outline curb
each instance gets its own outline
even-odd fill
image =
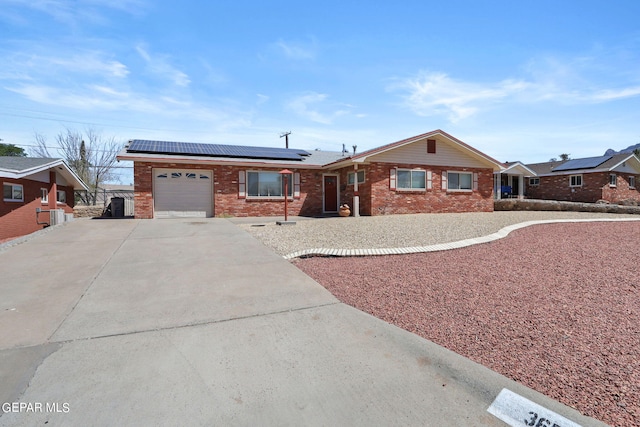
[[[406,254],[423,253],[456,249],[489,242],[501,239],[505,237],[513,231],[530,226],[542,224],[565,223],[594,222],[607,222],[640,221],[640,218],[627,219],[609,218],[595,218],[591,219],[565,219],[528,221],[507,226],[494,233],[484,236],[452,242],[423,246],[396,248],[343,249],[321,248],[307,249],[294,252],[283,256],[284,259],[289,260],[302,257],[315,256],[342,257],[359,256],[398,255]]]

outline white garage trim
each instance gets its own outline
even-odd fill
[[[189,169],[153,169],[153,184],[154,218],[190,217],[211,217],[213,212],[213,171],[209,170]]]

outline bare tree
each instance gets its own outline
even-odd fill
[[[84,133],[67,128],[56,136],[55,149],[60,155],[52,156],[45,135],[35,133],[36,147],[31,150],[33,155],[37,157],[63,157],[71,168],[87,185],[91,192],[91,203],[95,205],[99,188],[104,182],[116,178],[113,169],[117,155],[122,145],[116,141],[114,137],[103,137],[101,133],[91,128],[87,129]]]

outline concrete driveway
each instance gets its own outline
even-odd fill
[[[456,425],[495,426],[508,425],[486,411],[504,387],[538,404],[559,420],[567,418],[583,426],[602,424],[432,343],[338,302],[321,286],[239,228],[225,219],[185,220],[77,220],[0,253],[0,425],[136,425]],[[508,408],[521,426],[535,411]]]

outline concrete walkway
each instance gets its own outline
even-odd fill
[[[224,219],[188,220],[79,220],[0,252],[0,426],[65,425],[75,426],[146,425],[459,425],[492,426],[508,425],[486,410],[505,388],[534,402],[520,409],[504,407],[521,419],[539,404],[560,420],[565,417],[582,426],[604,425],[430,342],[341,303],[309,277],[236,226]]]

